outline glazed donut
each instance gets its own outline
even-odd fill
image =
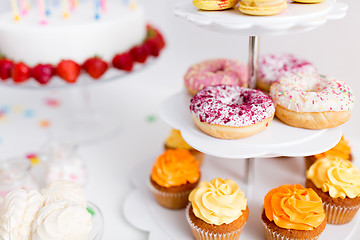
[[[354,96],[350,87],[340,80],[322,75],[297,73],[299,74],[286,74],[277,82],[273,83],[270,90],[270,94],[276,106],[276,116],[285,123],[291,126],[310,129],[322,129],[335,127],[344,123],[350,118],[350,112],[354,104]]]
[[[202,10],[222,10],[231,8],[235,6],[239,1],[240,0],[193,0],[193,5],[198,8]]]
[[[213,59],[201,62],[190,67],[187,71],[184,77],[184,83],[186,88],[191,95],[195,95],[198,91],[205,87],[217,85],[221,84],[230,85],[237,85],[246,87],[248,80],[248,67],[239,61],[227,59]]]
[[[283,53],[281,54],[271,54],[265,55],[260,57],[258,65],[257,80],[257,88],[266,92],[269,92],[271,84],[279,79],[283,75],[287,73],[299,73],[314,74],[318,72],[312,63],[304,59],[300,58],[288,53]]]
[[[201,90],[191,99],[190,110],[195,124],[204,132],[213,137],[223,139],[237,139],[250,136],[264,130],[273,118],[275,112],[275,108],[273,102],[269,96],[258,90],[250,89],[238,86],[224,85],[218,85],[216,86],[209,86]]]

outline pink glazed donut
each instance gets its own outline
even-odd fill
[[[258,65],[257,80],[257,88],[266,92],[270,91],[271,84],[280,79],[284,74],[291,73],[299,73],[314,74],[318,72],[312,63],[304,59],[300,58],[288,53],[282,53],[280,54],[271,54],[265,55],[260,57]]]
[[[207,60],[200,63],[194,65],[190,67],[184,77],[184,82],[185,86],[190,94],[194,95],[200,90],[205,87],[217,85],[221,84],[230,85],[236,85],[246,87],[248,83],[248,67],[239,61],[227,59],[214,59],[212,60]]]
[[[224,85],[219,85],[215,86],[210,86],[202,89],[191,99],[190,110],[195,124],[204,132],[211,136],[222,139],[237,139],[247,137],[262,131],[267,127],[269,123],[274,117],[275,109],[272,99],[264,93],[258,90],[250,89],[238,86]]]

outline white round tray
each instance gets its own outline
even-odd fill
[[[230,33],[246,36],[277,35],[307,31],[318,27],[324,24],[331,19],[339,19],[345,16],[348,6],[344,3],[336,2],[336,0],[327,0],[323,2],[315,4],[302,4],[290,3],[285,11],[277,15],[271,16],[251,16],[243,14],[239,11],[238,6],[228,10],[220,11],[203,11],[193,6],[192,1],[183,1],[175,5],[175,15],[186,19],[190,22],[195,24],[203,28],[219,32]]]
[[[340,140],[342,133],[341,127],[321,130],[311,130],[291,127],[274,118],[267,129],[253,136],[237,140],[223,140],[212,137],[202,132],[193,122],[189,108],[191,96],[184,90],[171,96],[162,102],[159,113],[160,117],[168,124],[172,127],[181,131],[182,136],[186,142],[198,150],[207,154],[214,156],[226,158],[274,157],[275,156],[304,156],[317,154],[325,151],[336,145]]]
[[[248,200],[250,213],[249,218],[241,235],[240,239],[264,239],[264,234],[262,228],[260,217],[263,207],[263,199],[267,192],[274,188],[284,184],[305,184],[305,166],[303,158],[299,157],[295,158],[281,158],[255,159],[254,169],[256,173],[252,184],[246,185],[244,179],[246,174],[242,170],[244,171],[245,161],[240,161],[236,159],[224,161],[210,156],[206,156],[201,168],[202,180],[208,181],[216,177],[229,178],[237,182],[239,186],[245,193]],[[160,206],[157,202],[149,189],[147,184],[149,180],[152,165],[156,158],[156,156],[143,163],[134,170],[130,176],[135,189],[127,196],[123,207],[124,215],[130,224],[144,231],[149,232],[148,240],[189,240],[193,239],[190,229],[186,221],[184,209],[180,210],[169,210]],[[357,240],[360,233],[359,220],[360,212],[356,217],[350,223],[343,225],[327,225],[325,230],[320,236],[319,240]],[[353,148],[354,163],[358,165],[359,163],[358,159],[360,155],[356,149],[360,149],[360,142],[351,141]],[[251,197],[246,192],[252,192]],[[248,190],[252,187],[252,191]]]

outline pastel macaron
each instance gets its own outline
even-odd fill
[[[240,12],[250,15],[256,15],[260,16],[275,15],[280,13],[286,9],[288,4],[286,0],[241,0],[239,7]]]
[[[193,5],[198,8],[202,10],[222,10],[231,8],[235,6],[239,1],[240,0],[193,0]]]
[[[323,0],[293,0],[294,2],[303,3],[319,3],[325,1]]]

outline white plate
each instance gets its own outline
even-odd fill
[[[246,162],[242,160],[227,160],[206,156],[201,168],[202,180],[208,181],[216,177],[229,178],[237,182],[239,186],[245,193],[252,192],[251,196],[247,195],[250,213],[248,222],[247,222],[240,239],[264,239],[260,217],[263,206],[263,198],[269,190],[284,184],[305,184],[305,168],[303,158],[299,157],[295,158],[281,158],[255,159],[255,167],[254,165],[255,176],[253,185],[246,186],[244,179],[245,173],[241,171],[243,170]],[[144,231],[149,232],[148,240],[188,240],[193,239],[192,235],[185,218],[185,210],[169,210],[162,207],[157,203],[147,186],[147,182],[150,175],[152,165],[156,156],[153,157],[136,168],[132,175],[132,182],[134,186],[134,190],[130,193],[125,201],[123,208],[125,217],[132,225]],[[350,223],[343,225],[327,225],[325,230],[320,236],[319,240],[353,240],[358,238],[359,229],[358,225],[360,212]],[[354,163],[358,165],[360,155],[356,149],[360,149],[360,142],[350,141],[353,146]]]
[[[341,127],[319,130],[311,130],[291,127],[275,119],[271,122],[268,128],[257,134],[243,139],[235,140],[224,140],[215,138],[208,135],[199,130],[192,120],[189,108],[191,96],[184,90],[171,96],[161,104],[159,114],[162,119],[173,128],[180,130],[183,137],[187,143],[200,151],[213,156],[228,158],[270,157],[277,156],[302,156],[313,155],[330,149],[338,143],[342,135],[342,131]]]
[[[285,11],[277,15],[271,16],[251,16],[243,14],[239,11],[238,6],[228,10],[218,11],[203,11],[193,6],[192,1],[184,1],[177,4],[174,11],[175,15],[186,19],[190,22],[203,28],[219,32],[230,33],[246,36],[290,34],[288,33],[307,31],[318,27],[326,23],[330,19],[339,19],[345,16],[348,6],[344,3],[340,3],[335,0],[327,0],[323,2],[315,4],[302,4],[290,3]]]

